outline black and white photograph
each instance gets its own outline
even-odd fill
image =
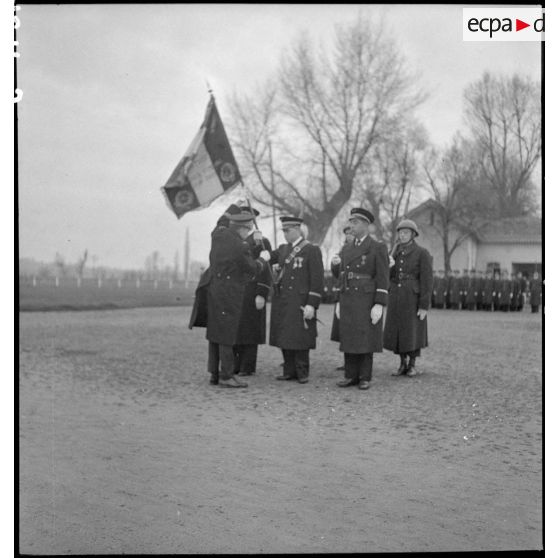
[[[545,322],[544,216],[545,212],[545,96],[545,10],[538,4],[396,4],[24,3],[13,5],[16,229],[15,552],[24,555],[360,554],[545,551],[545,432],[543,342]]]

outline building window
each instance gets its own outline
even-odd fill
[[[491,272],[493,275],[496,271],[500,272],[501,271],[499,262],[490,262],[488,263],[487,264],[487,271]]]

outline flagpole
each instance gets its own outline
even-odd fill
[[[273,224],[273,228],[274,246],[277,246],[276,216],[275,190],[275,185],[273,169],[272,148],[271,141],[268,141],[269,155],[270,173],[272,196],[272,208]]]

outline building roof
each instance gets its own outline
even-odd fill
[[[540,244],[542,241],[542,222],[541,218],[534,216],[523,216],[521,217],[513,217],[489,221],[482,225],[477,229],[471,232],[472,236],[476,238],[479,243],[520,244]],[[430,198],[417,206],[408,213],[408,218],[417,218],[428,210],[435,209],[437,205],[436,201]],[[456,223],[455,226],[463,230],[467,228]]]
[[[524,217],[517,217],[507,218],[489,222],[484,225],[478,230],[477,235],[481,243],[519,243],[523,244],[542,243],[542,221],[539,217],[529,216]]]

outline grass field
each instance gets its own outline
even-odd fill
[[[311,352],[310,384],[302,385],[273,380],[280,371],[280,351],[261,345],[257,373],[246,390],[226,390],[207,383],[205,329],[187,330],[190,308],[143,308],[100,312],[27,312],[20,314],[19,424],[20,428],[20,552],[33,554],[188,553],[428,552],[542,549],[542,315],[449,311],[429,312],[429,345],[418,362],[424,374],[415,378],[389,376],[399,361],[392,353],[375,354],[372,387],[368,392],[336,387],[342,355],[329,339],[329,325],[320,326],[318,348]],[[331,325],[332,306],[325,306],[318,317]]]
[[[37,311],[82,310],[151,307],[184,306],[192,303],[195,290],[195,282],[177,282],[161,281],[157,283],[153,281],[136,283],[131,281],[119,282],[115,279],[102,281],[100,285],[96,280],[85,280],[79,287],[75,279],[62,280],[57,287],[54,280],[38,282],[34,285],[31,280],[21,280],[19,284],[19,311]]]

